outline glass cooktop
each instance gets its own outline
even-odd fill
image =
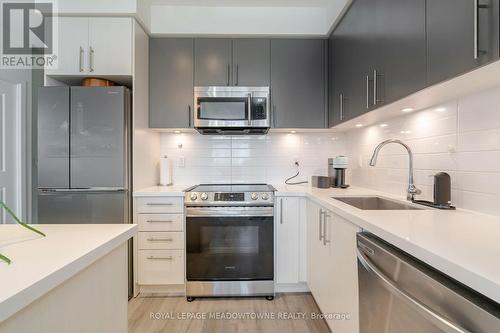
[[[190,189],[188,192],[270,192],[275,190],[272,186],[265,184],[202,184]]]

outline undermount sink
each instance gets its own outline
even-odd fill
[[[377,196],[365,196],[363,197],[332,197],[333,199],[338,200],[352,206],[362,210],[421,210],[426,208],[424,207],[418,207],[413,204],[401,202]]]

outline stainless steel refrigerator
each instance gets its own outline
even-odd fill
[[[37,218],[39,224],[98,224],[131,223],[131,131],[130,91],[125,87],[43,87],[39,89],[38,102],[38,181]],[[132,294],[132,242],[129,242],[129,298]]]
[[[130,169],[130,91],[124,87],[44,87],[39,90],[38,112],[38,223],[47,224],[120,223],[129,223],[131,215],[129,186],[131,182]]]

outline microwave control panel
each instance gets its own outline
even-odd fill
[[[253,97],[252,99],[251,112],[251,119],[254,120],[265,120],[267,117],[266,102],[266,98],[260,97]]]

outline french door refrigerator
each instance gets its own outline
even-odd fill
[[[131,223],[131,156],[130,152],[131,130],[130,92],[126,87],[43,87],[39,89],[38,106],[38,178],[37,215],[38,224],[100,224]],[[133,294],[132,243],[129,240],[129,298]]]
[[[129,223],[131,212],[129,187],[130,183],[130,91],[124,87],[42,87],[39,92],[38,111],[38,224]]]

